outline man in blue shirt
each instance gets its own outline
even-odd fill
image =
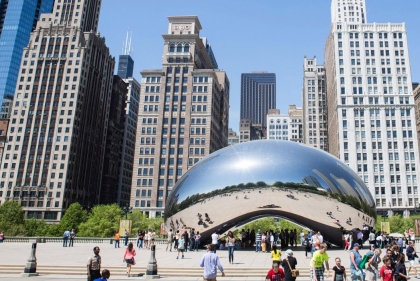
[[[207,252],[203,256],[200,263],[200,267],[204,267],[204,271],[203,278],[204,281],[216,281],[217,271],[218,267],[221,272],[223,277],[225,276],[223,267],[222,266],[220,262],[219,258],[214,252],[214,246],[211,244],[206,246]]]
[[[70,236],[70,231],[68,230],[66,230],[63,235],[63,247],[67,247],[68,240]]]

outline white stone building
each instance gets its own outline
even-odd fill
[[[406,26],[402,23],[366,23],[366,11],[365,0],[332,0],[332,22],[331,31],[326,43],[325,52],[325,67],[327,80],[328,122],[329,152],[345,161],[365,182],[375,199],[378,211],[386,212],[390,215],[397,213],[407,216],[418,204],[418,167],[419,153],[416,129],[415,109],[411,77]]]

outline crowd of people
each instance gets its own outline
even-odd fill
[[[343,232],[344,249],[348,251],[349,269],[344,267],[340,258],[335,258],[333,266],[330,271],[329,257],[327,251],[328,247],[320,231],[311,231],[298,234],[296,230],[276,232],[272,231],[250,230],[241,232],[236,238],[231,230],[223,237],[216,233],[211,234],[211,243],[205,246],[206,251],[203,256],[199,265],[204,268],[203,280],[216,280],[217,269],[225,276],[224,270],[216,251],[223,248],[227,248],[229,264],[234,264],[234,250],[247,247],[254,243],[256,252],[265,252],[271,254],[272,265],[266,276],[266,281],[295,281],[299,274],[297,268],[298,260],[294,257],[292,247],[296,247],[298,237],[305,250],[305,255],[310,261],[310,268],[309,272],[311,281],[321,281],[331,276],[333,281],[345,281],[348,277],[353,281],[407,281],[410,277],[409,272],[413,271],[415,277],[420,279],[420,275],[417,271],[414,262],[417,257],[415,246],[415,238],[412,229],[406,231],[405,236],[396,238],[390,237],[383,233],[371,231],[368,235],[370,250],[363,256],[359,251],[366,240],[363,236],[363,231],[368,229],[355,229],[349,232]],[[200,233],[192,229],[180,231],[169,231],[167,240],[166,251],[177,251],[176,259],[183,259],[186,251],[198,251],[201,239]],[[92,256],[88,259],[87,270],[88,280],[107,280],[111,274],[108,270],[101,271],[101,258],[99,254],[99,247],[95,247]],[[147,231],[138,231],[137,238],[137,248],[150,248],[154,243],[155,232],[151,228]],[[136,264],[135,259],[136,253],[133,243],[126,243],[127,247],[122,258],[127,267],[127,276],[131,275],[131,267]],[[286,247],[285,256],[282,257],[282,252]]]

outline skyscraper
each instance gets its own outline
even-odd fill
[[[1,0],[0,3],[0,86],[0,106],[5,95],[13,95],[15,92],[16,84],[19,72],[19,68],[21,63],[23,49],[27,46],[31,33],[34,29],[41,13],[51,13],[54,2],[54,0],[21,0],[17,1]]]
[[[326,87],[324,65],[318,65],[316,57],[309,59],[305,57],[304,60],[304,77],[302,91],[303,113],[303,124],[304,130],[303,142],[308,145],[328,151],[327,117],[326,106]]]
[[[376,202],[377,210],[392,215],[397,213],[408,216],[418,204],[419,196],[418,187],[419,169],[418,165],[419,155],[418,141],[416,135],[415,107],[412,86],[406,28],[404,23],[365,23],[367,19],[365,1],[346,1],[332,0],[332,22],[331,31],[326,43],[325,52],[325,65],[327,85],[329,152],[343,160],[365,181]]]
[[[123,50],[123,54],[119,56],[118,71],[118,76],[122,78],[122,79],[126,79],[133,76],[134,65],[134,61],[131,56],[131,35],[128,31],[127,34],[126,40],[124,44]]]
[[[18,202],[23,206],[27,217],[43,218],[47,220],[60,220],[62,213],[71,203],[78,202],[87,207],[99,204],[107,131],[107,127],[113,82],[114,60],[110,55],[104,39],[97,34],[97,27],[101,0],[79,0],[77,1],[56,1],[52,14],[42,14],[35,30],[31,33],[30,44],[24,49],[19,74],[20,78],[15,92],[8,133],[9,140],[5,149],[0,185],[1,201],[10,200]]]
[[[150,216],[161,216],[164,209],[166,199],[177,181],[187,170],[205,156],[219,149],[227,146],[228,134],[229,92],[229,81],[225,72],[216,70],[200,35],[201,25],[197,16],[177,16],[168,18],[169,22],[168,34],[163,35],[164,45],[162,69],[142,70],[142,82],[137,131],[131,198],[131,206],[138,208]]]
[[[250,119],[253,124],[261,124],[263,128],[266,128],[266,117],[269,109],[276,109],[276,76],[274,73],[262,72],[253,72],[251,73],[243,73],[241,76],[241,100],[240,119]]]

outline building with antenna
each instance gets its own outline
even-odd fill
[[[133,77],[134,61],[131,56],[131,48],[132,36],[132,32],[128,31],[127,33],[126,40],[123,46],[123,53],[119,57],[118,72],[118,76],[124,79],[131,77]]]

